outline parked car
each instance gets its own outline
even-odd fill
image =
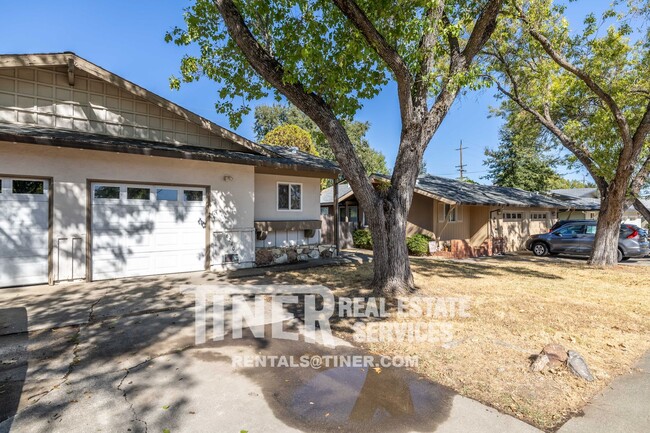
[[[568,222],[550,232],[531,236],[526,242],[525,247],[537,256],[565,254],[572,255],[589,256],[592,250],[595,237],[597,221],[591,220]],[[618,246],[618,262],[633,258],[644,257],[650,254],[650,245],[647,231],[635,225],[629,224],[621,224]]]

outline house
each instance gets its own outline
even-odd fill
[[[575,188],[573,189],[556,189],[549,192],[551,195],[569,203],[572,208],[565,210],[559,214],[559,219],[597,219],[600,207],[600,195],[597,188]],[[648,227],[648,223],[634,207],[630,206],[624,213],[623,218],[623,222],[643,227]],[[650,200],[644,198],[642,201],[646,207],[650,208]]]
[[[265,257],[265,263],[298,251],[305,258],[318,256],[320,235],[319,205],[320,179],[338,177],[338,167],[331,162],[290,149],[258,145],[72,53],[0,55],[0,287],[79,280],[90,280],[255,266],[257,254]]]
[[[513,251],[523,249],[525,241],[529,235],[548,231],[557,218],[559,211],[567,207],[566,202],[544,195],[513,188],[479,185],[425,174],[417,179],[413,200],[408,216],[407,235],[421,233],[430,236],[434,241],[434,249],[444,251],[455,257],[461,257],[492,254],[498,250]],[[351,231],[365,225],[363,212],[348,185],[340,184],[338,196],[341,247],[351,247]],[[332,237],[332,220],[334,212],[334,202],[333,187],[321,192],[321,213],[324,241],[330,241]],[[374,180],[378,181],[383,177],[376,175]]]

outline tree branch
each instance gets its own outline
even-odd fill
[[[287,99],[314,121],[327,137],[330,144],[333,148],[338,161],[360,200],[364,201],[367,212],[373,212],[373,203],[378,197],[366,174],[363,166],[355,152],[352,144],[343,126],[322,97],[312,92],[307,92],[301,83],[284,82],[285,71],[279,61],[268,53],[266,49],[258,42],[246,24],[242,15],[232,0],[214,0],[227,28],[228,32],[255,71],[273,86],[279,90]]]
[[[424,102],[426,112],[426,104],[429,88],[429,76],[432,72],[434,67],[434,48],[438,32],[438,25],[444,12],[444,1],[438,0],[434,8],[427,9],[424,19],[424,24],[425,28],[419,44],[419,52],[423,54],[419,70],[415,78],[415,89],[413,93],[420,100]]]
[[[379,56],[386,64],[394,75],[397,83],[402,125],[407,125],[413,120],[413,102],[411,96],[411,91],[413,78],[406,63],[396,50],[391,46],[377,29],[364,12],[353,0],[331,0],[356,28],[358,29],[366,40]]]
[[[650,211],[638,197],[634,197],[633,207],[640,213],[647,222],[650,222]]]
[[[518,105],[522,109],[530,114],[551,133],[558,138],[565,148],[572,152],[588,171],[598,186],[599,190],[603,191],[607,189],[608,185],[605,179],[596,172],[597,167],[588,150],[574,141],[559,127],[552,120],[548,106],[544,105],[544,113],[541,113],[524,102],[518,95],[516,82],[508,72],[505,72],[511,82],[514,90],[511,92],[505,89],[496,79],[489,77],[497,86],[498,90]],[[507,71],[507,65],[503,65]]]
[[[552,43],[548,39],[532,26],[524,12],[519,6],[515,5],[520,15],[521,21],[526,24],[528,33],[541,45],[544,50],[553,60],[557,64],[564,69],[578,78],[602,100],[611,112],[615,120],[623,141],[624,147],[632,144],[632,140],[629,125],[622,111],[610,94],[609,94],[587,73],[573,64],[561,54],[553,48]]]
[[[642,147],[644,142],[646,138],[650,132],[650,103],[649,101],[647,107],[646,105],[646,110],[632,138],[635,147]]]
[[[476,22],[467,42],[465,47],[462,52],[466,65],[470,64],[475,56],[480,52],[485,44],[490,38],[496,27],[497,21],[497,17],[501,9],[503,1],[501,0],[490,0],[483,10]]]

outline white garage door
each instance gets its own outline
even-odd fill
[[[206,240],[205,215],[206,189],[147,185],[98,184],[92,184],[92,279],[96,280],[122,277],[151,275],[204,270]]]
[[[22,179],[0,178],[0,287],[22,285],[48,283],[48,193],[49,185],[46,180]]]

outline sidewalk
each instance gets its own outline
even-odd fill
[[[593,399],[584,409],[584,415],[575,417],[570,420],[559,429],[557,433],[650,433],[650,352],[647,352],[641,359],[631,374],[624,375],[614,380],[607,389]]]

